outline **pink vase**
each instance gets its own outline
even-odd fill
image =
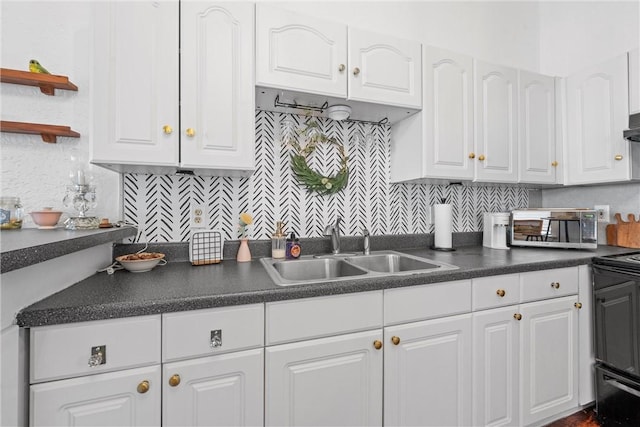
[[[247,238],[243,238],[241,239],[240,240],[240,244],[237,255],[237,262],[247,262],[251,261],[251,253],[248,244],[248,240]]]

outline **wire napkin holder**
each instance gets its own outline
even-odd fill
[[[192,265],[203,265],[216,264],[221,262],[223,258],[223,251],[224,239],[221,232],[217,230],[192,230],[191,233],[189,243],[189,257]]]

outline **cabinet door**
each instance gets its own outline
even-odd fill
[[[347,98],[347,29],[345,25],[258,4],[256,8],[256,85],[295,90],[311,93]]]
[[[180,22],[181,46],[181,152],[180,165],[184,168],[211,168],[223,171],[227,175],[233,175],[234,171],[241,175],[254,168],[255,122],[255,96],[253,83],[254,45],[254,5],[248,2],[222,3],[203,1],[182,1],[181,6]]]
[[[473,180],[474,169],[473,114],[473,62],[471,57],[431,47],[425,47],[423,51],[424,55],[424,113],[426,118],[425,135],[425,171],[427,176]]]
[[[629,114],[640,113],[640,49],[636,49],[628,53],[629,93]]]
[[[263,424],[263,349],[252,350],[165,364],[163,368],[163,400],[162,411],[163,426],[246,426]]]
[[[557,166],[555,134],[555,82],[553,77],[523,71],[519,71],[518,87],[520,104],[518,125],[519,133],[519,148],[518,152],[519,158],[519,182],[530,183],[546,183],[551,184],[556,183],[556,170]]]
[[[161,422],[161,394],[160,365],[150,367],[127,370],[31,385],[30,418],[30,426],[159,426]],[[145,392],[145,383],[149,387]]]
[[[348,88],[348,99],[417,108],[422,108],[422,75],[421,44],[417,41],[398,39],[390,36],[349,28],[348,33],[348,69],[349,75]]]
[[[100,164],[108,163],[165,166],[176,166],[178,162],[179,115],[178,92],[178,1],[159,2],[155,1],[123,2],[115,1],[95,3],[93,60],[94,66],[91,85],[92,94],[93,118],[91,149],[91,161]]]
[[[522,316],[521,343],[520,351],[522,376],[520,389],[521,417],[522,425],[529,425],[548,417],[576,407],[578,403],[578,310],[574,305],[577,301],[576,295],[520,305],[520,312]]]
[[[275,346],[266,348],[265,361],[265,425],[270,426],[378,426],[382,424],[382,386],[383,350],[374,348],[374,341],[381,340],[381,331],[376,330]]]
[[[475,65],[475,138],[476,147],[475,180],[487,182],[517,182],[518,177],[517,172],[517,70],[477,61]]]
[[[407,324],[385,328],[384,395],[384,425],[452,426],[471,425],[471,314],[463,315]]]
[[[613,59],[570,76],[566,79],[567,91],[567,145],[566,156],[568,169],[567,184],[597,183],[629,180],[630,169],[628,141],[624,139],[623,132],[628,126],[628,100],[627,55],[622,55]]]
[[[473,314],[473,346],[474,350],[473,369],[473,425],[494,426],[519,425],[519,403],[518,399],[519,389],[519,351],[520,325],[514,316],[518,311],[518,305],[482,311]]]

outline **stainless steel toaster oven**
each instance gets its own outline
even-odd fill
[[[510,231],[510,245],[515,246],[546,247],[564,248],[597,249],[597,214],[595,210],[589,209],[567,208],[537,208],[531,209],[514,210],[511,214]]]

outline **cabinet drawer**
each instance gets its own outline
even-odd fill
[[[523,302],[569,295],[578,293],[578,267],[569,267],[565,268],[522,273],[520,276],[520,290],[521,302]]]
[[[161,315],[141,317],[86,322],[71,324],[47,326],[32,328],[30,332],[30,360],[31,367],[30,372],[31,384],[50,380],[98,373],[160,363]],[[102,353],[102,364],[97,356],[92,356],[93,353]]]
[[[426,285],[385,290],[384,297],[384,321],[385,325],[416,321],[462,313],[471,312],[471,280],[462,280],[461,281],[445,282]]]
[[[382,291],[370,292],[276,302],[266,304],[266,345],[280,343],[376,328],[382,327],[382,314],[383,296]]]
[[[264,338],[264,308],[262,303],[252,305],[228,307],[167,314],[163,314],[163,341],[162,348],[164,361],[221,353],[241,349],[263,346]]]
[[[504,275],[478,278],[472,280],[472,299],[473,311],[515,304],[518,304],[520,300],[520,283],[518,274]]]

